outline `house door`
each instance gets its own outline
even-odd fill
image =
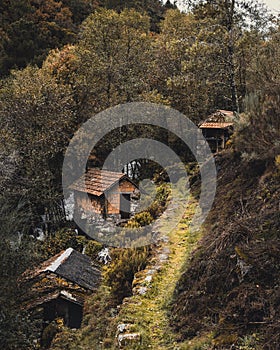
[[[130,209],[131,211],[130,202],[130,194],[120,194],[120,210],[121,218],[124,219],[128,219],[130,216]]]

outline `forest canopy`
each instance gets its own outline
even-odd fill
[[[33,240],[39,228],[60,247],[65,246],[55,240],[56,232],[69,226],[66,220],[61,176],[64,155],[71,138],[83,123],[96,114],[118,104],[134,102],[151,102],[169,106],[184,114],[197,125],[215,110],[229,110],[235,112],[237,119],[236,131],[228,147],[244,161],[259,161],[265,164],[279,163],[280,149],[280,61],[280,21],[274,17],[257,1],[220,0],[210,1],[186,1],[188,12],[181,12],[174,3],[155,0],[142,1],[90,0],[1,0],[0,5],[0,194],[1,280],[5,288],[1,299],[9,298],[10,302],[0,309],[0,323],[9,328],[6,334],[0,332],[0,344],[4,338],[7,349],[34,349],[32,341],[37,334],[26,336],[25,320],[32,327],[36,328],[26,315],[17,310],[19,294],[24,292],[17,289],[17,278],[28,266],[42,260],[42,253]],[[102,166],[109,152],[121,142],[140,134],[140,129],[118,129],[111,133],[92,153],[94,166]],[[153,136],[173,149],[186,164],[192,160],[191,155],[173,135],[143,127],[142,133]],[[7,270],[11,271],[11,286],[6,285]],[[11,319],[16,319],[18,327],[12,327]],[[22,237],[22,245],[18,245],[18,237]],[[15,266],[15,258],[22,266]],[[124,259],[129,262],[129,252]],[[131,254],[136,261],[140,257]],[[133,265],[132,272],[137,270]]]

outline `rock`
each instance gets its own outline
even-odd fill
[[[102,233],[111,233],[115,232],[115,227],[112,227],[108,226],[106,227],[102,227],[101,230]]]
[[[118,324],[117,329],[118,334],[121,333],[122,333],[129,330],[131,326],[131,324],[125,323],[120,323],[122,324]]]
[[[127,334],[119,334],[117,340],[118,338],[118,344],[120,348],[123,348],[129,345],[136,344],[140,344],[141,340],[141,336],[140,333],[129,333]]]
[[[150,269],[146,271],[148,272],[145,274],[150,275],[154,275],[156,273],[156,269],[152,268],[154,269]]]
[[[167,259],[168,261],[169,255],[167,254],[163,253],[159,255],[159,261],[162,263],[166,261]]]
[[[103,249],[98,253],[98,257],[97,257],[99,261],[105,263],[103,264],[107,264],[110,260],[111,262],[111,257],[109,251],[109,250],[107,247]]]
[[[162,252],[169,255],[170,253],[170,249],[167,247],[163,247]]]
[[[144,281],[150,283],[152,280],[152,275],[148,275],[145,279]]]
[[[137,289],[138,294],[143,295],[145,295],[147,292],[147,287],[141,286],[141,287]]]

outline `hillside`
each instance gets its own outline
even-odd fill
[[[0,4],[0,340],[3,350],[101,350],[105,349],[204,350],[278,350],[280,342],[279,274],[280,264],[280,202],[280,21],[256,0],[189,0],[186,12],[178,10],[175,1],[145,0],[2,0]],[[194,233],[191,220],[208,212],[207,220]],[[90,283],[92,266],[98,270],[98,282],[94,286]],[[211,200],[216,183],[217,169],[217,190],[214,205]],[[74,255],[80,257],[80,264],[75,263]],[[210,145],[208,156],[203,148]],[[175,225],[173,220],[182,208]]]
[[[197,201],[192,197],[190,204],[178,226],[156,244],[145,258],[147,263],[134,276],[132,283],[133,292],[117,306],[113,301],[106,281],[97,296],[88,299],[85,318],[82,328],[78,332],[65,329],[56,336],[51,349],[56,350],[80,348],[84,350],[95,349],[151,349],[155,350],[188,349],[224,349],[254,350],[263,349],[278,349],[279,339],[279,283],[280,255],[279,236],[280,232],[279,211],[279,190],[280,170],[278,161],[243,161],[238,153],[228,150],[215,156],[218,172],[218,187],[214,205],[203,228],[195,234],[188,230]],[[192,193],[196,194],[199,183],[195,182]],[[119,262],[119,269],[126,264],[121,258]]]
[[[204,237],[199,247],[194,253],[189,266],[178,281],[171,316],[171,324],[178,333],[181,339],[199,338],[209,334],[217,348],[229,349],[234,344],[248,344],[241,349],[277,349],[280,343],[279,332],[279,310],[280,246],[279,241],[280,229],[279,206],[279,188],[280,172],[279,163],[262,161],[247,162],[241,161],[239,154],[227,153],[216,156],[216,162],[219,170],[218,177],[218,187],[215,202],[204,228]],[[240,338],[245,337],[242,343]]]

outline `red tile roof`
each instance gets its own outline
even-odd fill
[[[227,122],[207,122],[207,121],[203,123],[200,126],[200,128],[205,129],[205,128],[216,129],[225,129],[229,127],[233,126],[233,123]]]
[[[70,189],[91,194],[96,196],[100,196],[107,190],[124,178],[129,178],[123,173],[113,172],[105,170],[102,170],[95,168],[87,170],[89,171],[81,177],[70,186]]]
[[[205,120],[199,125],[199,127],[205,129],[205,128],[212,129],[225,129],[233,126],[234,124],[235,115],[233,111],[221,110],[217,110],[217,111],[213,113]]]

